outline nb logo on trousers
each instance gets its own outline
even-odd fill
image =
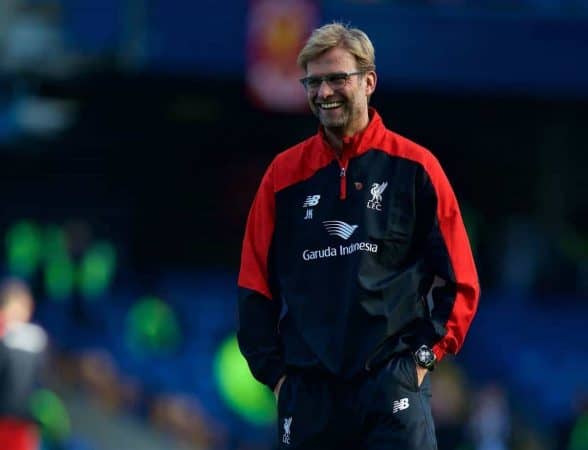
[[[410,407],[408,398],[403,398],[399,400],[395,400],[393,403],[393,414],[399,413],[398,412],[406,409]]]

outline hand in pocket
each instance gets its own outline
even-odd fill
[[[428,372],[428,369],[424,368],[420,366],[415,363],[416,367],[417,379],[419,389],[424,380],[424,379]]]
[[[283,383],[285,380],[286,376],[284,374],[279,380],[274,389],[274,393],[276,400],[276,402],[279,398],[280,391]]]

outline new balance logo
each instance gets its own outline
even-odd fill
[[[302,206],[304,208],[310,207],[318,205],[321,196],[319,195],[309,195],[305,200]]]
[[[399,413],[398,412],[406,409],[410,407],[408,398],[403,398],[399,400],[395,400],[393,403],[393,414]]]
[[[337,236],[345,240],[349,239],[354,232],[358,227],[358,225],[350,225],[345,222],[341,221],[324,221],[323,223],[329,234],[333,236]]]

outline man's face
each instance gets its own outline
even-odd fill
[[[368,122],[368,99],[375,87],[375,72],[367,72],[363,74],[350,76],[347,81],[342,87],[331,87],[328,82],[323,82],[315,89],[307,89],[307,96],[311,110],[317,117],[325,128],[336,131],[342,135],[352,135],[361,129]],[[345,49],[337,47],[324,53],[307,64],[307,77],[323,76],[338,73],[354,73],[358,71],[354,56]]]
[[[24,292],[14,291],[16,292],[11,293],[10,297],[2,309],[1,314],[5,320],[11,323],[16,322],[20,323],[23,322],[28,322],[31,318],[33,310],[33,301],[29,294]]]

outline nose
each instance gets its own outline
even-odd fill
[[[322,98],[326,98],[334,93],[334,91],[327,82],[323,80],[320,85],[317,92],[317,95]]]

